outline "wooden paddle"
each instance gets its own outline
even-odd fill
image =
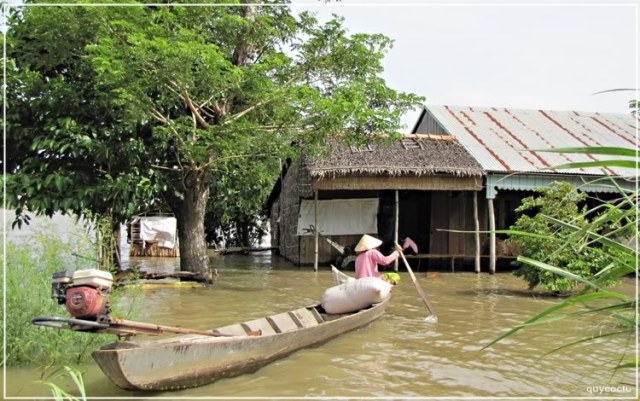
[[[109,319],[104,322],[99,322],[75,318],[60,317],[54,316],[52,317],[37,317],[31,320],[34,325],[63,329],[107,333],[125,336],[129,336],[141,334],[147,334],[156,335],[166,333],[189,334],[194,334],[218,337],[232,337],[236,335],[219,333],[217,330],[208,330],[208,331],[161,325],[130,321],[119,319]],[[262,330],[246,330],[247,336],[262,336]]]
[[[170,333],[187,334],[194,334],[219,337],[233,337],[234,335],[221,333],[216,330],[207,330],[209,331],[182,328],[178,327],[161,325],[130,321],[121,319],[109,319],[109,329],[116,331],[119,330],[130,330],[143,334],[161,334],[166,332]],[[259,336],[262,334],[260,330],[251,330],[246,332],[248,336]]]
[[[430,315],[425,318],[426,322],[436,323],[438,319],[429,301],[427,296],[422,288],[419,284],[412,270],[405,257],[404,253],[400,250],[400,255],[408,272],[409,272],[411,278],[419,295],[427,307],[429,311]]]

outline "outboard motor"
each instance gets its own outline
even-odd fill
[[[52,298],[56,299],[59,304],[64,304],[67,312],[75,318],[79,318],[99,321],[106,317],[110,311],[108,304],[108,294],[111,288],[113,280],[113,276],[108,272],[95,269],[77,270],[67,270],[54,273],[52,279]]]

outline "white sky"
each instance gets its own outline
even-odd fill
[[[633,91],[592,95],[599,91],[621,88],[637,88],[638,32],[638,4],[631,2],[583,2],[524,1],[444,1],[414,0],[409,2],[344,0],[328,4],[315,0],[294,0],[294,11],[305,9],[316,11],[319,18],[324,21],[333,13],[343,16],[349,32],[381,33],[395,40],[394,48],[385,57],[385,78],[389,86],[397,90],[416,93],[426,98],[425,104],[463,106],[629,113],[628,102],[637,96]],[[416,110],[402,120],[410,129],[418,115]]]
[[[629,113],[628,101],[639,96],[631,91],[593,95],[600,91],[621,88],[638,88],[638,31],[640,6],[637,1],[558,0],[496,0],[492,1],[468,0],[343,0],[327,3],[323,0],[293,0],[293,11],[314,10],[321,20],[327,20],[333,12],[346,18],[345,24],[350,33],[381,33],[396,41],[393,48],[384,60],[386,84],[397,90],[414,93],[425,97],[425,104],[463,106]],[[402,120],[410,130],[418,115],[418,110],[406,115]],[[20,3],[20,0],[9,0],[9,3]]]

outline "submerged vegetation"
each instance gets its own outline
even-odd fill
[[[489,343],[486,348],[524,329],[560,319],[579,318],[594,319],[599,322],[597,332],[586,334],[584,338],[565,344],[558,345],[552,352],[574,346],[587,344],[622,336],[627,339],[629,346],[621,350],[620,358],[616,363],[616,370],[624,368],[638,369],[639,361],[633,347],[637,342],[638,318],[636,297],[610,289],[609,284],[631,275],[638,279],[638,188],[630,191],[617,186],[614,180],[603,180],[602,185],[613,186],[619,195],[616,200],[584,211],[578,215],[578,219],[566,220],[541,212],[538,217],[557,227],[559,231],[536,234],[539,239],[562,244],[562,249],[569,249],[578,245],[578,249],[596,248],[607,254],[611,260],[600,266],[597,273],[586,276],[570,271],[564,266],[553,265],[553,261],[538,260],[533,257],[519,256],[518,262],[542,273],[549,274],[581,284],[584,288],[559,303],[546,309]],[[621,148],[554,149],[555,152],[574,153],[596,153],[619,157],[610,164],[639,171],[637,150]],[[606,166],[608,162],[586,162],[570,164],[562,167]],[[531,236],[533,233],[511,231],[512,236]]]

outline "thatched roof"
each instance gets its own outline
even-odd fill
[[[484,176],[483,170],[479,163],[460,145],[454,137],[446,135],[415,135],[407,134],[402,141],[395,141],[389,144],[383,143],[357,148],[350,148],[343,144],[334,143],[327,154],[306,161],[312,178],[326,178],[356,174],[394,176],[421,176],[441,174],[460,176]]]

